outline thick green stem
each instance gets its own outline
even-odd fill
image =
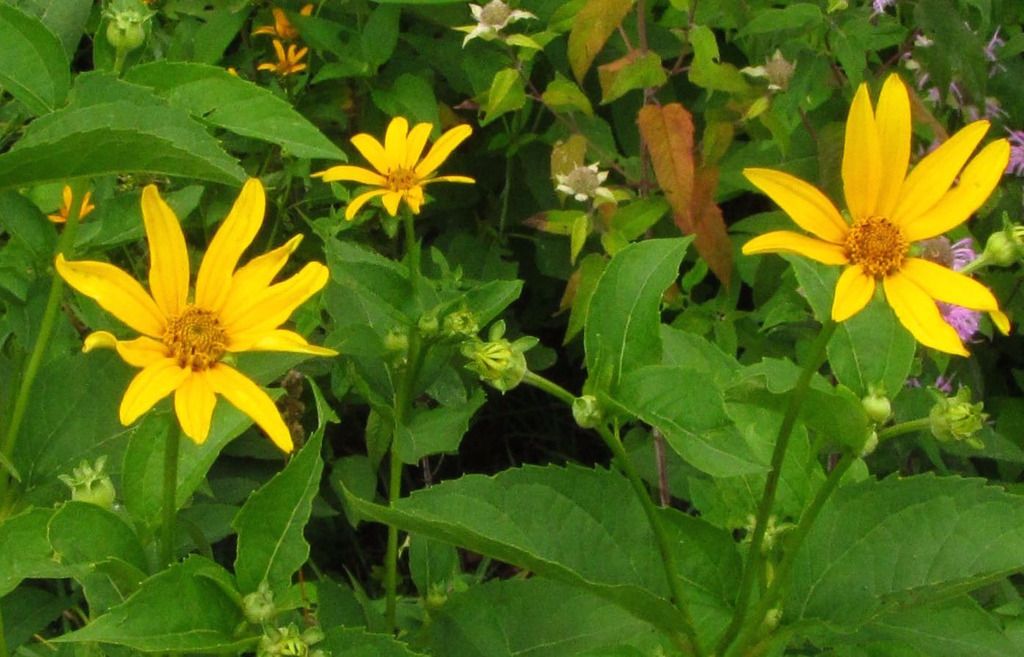
[[[781,562],[775,570],[772,582],[759,602],[751,618],[751,622],[744,628],[730,650],[726,655],[741,655],[749,643],[757,638],[757,631],[765,618],[785,591],[792,568],[801,546],[824,505],[838,487],[844,475],[858,458],[854,453],[846,452],[830,473],[815,495],[809,506],[805,509],[796,527],[785,543],[785,553]]]
[[[41,365],[55,325],[64,289],[63,280],[55,270],[52,275],[50,288],[38,333],[23,374],[0,451],[4,462],[11,463],[13,454],[30,397],[33,384]],[[72,184],[72,201],[64,227],[55,249],[55,255],[62,254],[66,256],[71,254],[80,219],[81,201],[84,195],[85,184]],[[6,501],[9,483],[9,473],[0,471],[0,512],[7,508]]]
[[[181,430],[173,427],[167,431],[164,454],[162,517],[160,548],[160,562],[163,567],[174,563],[176,541],[176,519],[177,515],[176,500],[178,467]]]
[[[408,209],[403,206],[402,215],[402,219],[404,228],[405,256],[406,265],[409,269],[410,281],[414,295],[417,294],[418,285],[421,274],[420,255],[419,243],[415,235],[414,220],[414,216]]]
[[[681,615],[681,630],[685,638],[684,646],[689,650],[690,654],[700,657],[704,654],[698,639],[695,625],[690,614],[688,601],[675,562],[675,557],[671,547],[671,543],[657,508],[649,492],[622,443],[617,431],[613,432],[605,425],[599,425],[596,430],[610,450],[632,487],[643,509],[654,536],[664,568],[666,578],[674,603]],[[528,371],[522,382],[543,390],[571,407],[575,397],[568,390],[541,376]]]
[[[732,620],[716,649],[716,654],[723,654],[746,621],[747,611],[754,585],[758,580],[764,565],[762,550],[765,534],[774,504],[783,464],[789,441],[813,375],[819,370],[826,357],[826,347],[838,324],[831,320],[826,320],[811,348],[810,355],[793,390],[777,435],[771,461],[771,466],[757,511],[754,529]]]
[[[929,428],[931,424],[930,418],[921,418],[914,420],[908,421],[896,424],[886,428],[878,432],[879,443],[898,436],[924,430]]]

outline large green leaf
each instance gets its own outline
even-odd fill
[[[564,657],[595,649],[627,643],[647,649],[651,655],[659,637],[651,626],[637,619],[613,604],[584,590],[542,578],[532,578],[525,580],[495,580],[451,597],[432,619],[429,634],[432,654],[450,657]]]
[[[54,553],[47,536],[48,525],[55,512],[53,508],[32,508],[22,513],[7,519],[0,525],[0,598],[11,591],[25,578],[60,578],[68,575],[67,568],[54,558]]]
[[[792,620],[821,619],[840,627],[857,627],[885,607],[902,604],[922,603],[953,591],[966,591],[1024,568],[1024,498],[1012,495],[981,480],[926,475],[904,479],[894,477],[881,481],[869,480],[840,489],[823,509],[796,558],[791,589],[785,607],[785,617]]]
[[[235,652],[253,641],[234,638],[236,630],[244,618],[236,595],[229,593],[230,575],[215,563],[194,554],[188,559],[146,580],[134,595],[80,629],[53,639],[59,642],[98,642],[115,644],[146,652]]]
[[[153,104],[140,104],[127,99],[81,107],[70,107],[39,118],[30,125],[23,138],[7,153],[0,155],[0,188],[64,180],[80,177],[136,172],[193,178],[234,185],[244,181],[245,173],[233,158],[227,155],[205,128],[181,109]]]
[[[454,406],[439,406],[434,408],[417,410],[408,423],[398,427],[395,446],[396,452],[401,461],[408,464],[415,464],[425,456],[440,453],[456,452],[467,429],[471,418],[487,399],[479,387],[465,403]]]
[[[296,157],[344,160],[346,155],[290,105],[267,90],[231,74],[219,67],[185,62],[159,61],[132,68],[125,77],[126,81],[152,88],[172,105],[188,112],[195,118],[238,134],[280,145],[286,152]]]
[[[590,300],[586,320],[584,338],[589,384],[603,390],[614,390],[623,374],[628,370],[657,363],[661,360],[660,321],[660,302],[665,289],[677,278],[680,263],[690,238],[648,240],[628,246],[615,255],[604,270]]]
[[[149,569],[144,551],[133,529],[119,515],[95,505],[83,502],[69,501],[52,517],[48,529],[49,541],[57,558],[65,565],[90,567],[111,558],[119,558],[143,572]]]
[[[39,115],[51,112],[64,102],[70,85],[70,74],[68,57],[60,40],[38,19],[8,4],[0,3],[0,41],[3,45],[4,54],[0,59],[0,86],[21,102],[34,114]]]
[[[569,466],[507,470],[493,477],[470,475],[416,492],[389,508],[347,495],[351,504],[366,517],[456,545],[531,570],[537,574],[589,590],[669,632],[677,632],[681,621],[670,600],[654,536],[627,480],[615,472]],[[667,509],[663,511],[680,573],[691,600],[695,624],[710,637],[727,619],[727,605],[720,595],[734,590],[740,565],[731,536],[697,519]]]
[[[327,632],[323,642],[315,646],[329,655],[349,657],[421,657],[423,653],[415,652],[406,645],[389,636],[381,634],[372,634],[361,628],[337,628]]]
[[[311,512],[313,499],[318,490],[323,466],[320,454],[323,436],[322,425],[284,469],[249,497],[232,524],[238,533],[238,543],[235,572],[239,588],[244,593],[254,592],[264,580],[275,590],[283,590],[290,582],[291,577],[308,559],[310,547],[302,534]]]
[[[8,4],[13,4],[27,13],[37,18],[52,32],[59,38],[69,59],[74,57],[93,4],[93,0],[14,0]]]

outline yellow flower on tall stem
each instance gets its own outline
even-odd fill
[[[73,192],[71,186],[65,185],[62,191],[62,203],[57,213],[47,215],[50,220],[55,223],[66,223],[70,213],[73,203]],[[86,191],[84,195],[79,210],[79,220],[83,219],[96,208],[91,202],[91,192]]]
[[[779,170],[745,168],[745,177],[771,198],[802,228],[814,236],[788,231],[775,231],[756,237],[743,245],[744,254],[779,252],[798,254],[828,265],[845,265],[836,287],[831,313],[833,320],[842,322],[862,310],[872,298],[879,282],[898,319],[921,344],[952,354],[968,355],[954,328],[943,320],[935,301],[989,313],[995,325],[1005,334],[1010,324],[990,290],[973,279],[915,255],[914,243],[941,235],[967,220],[988,198],[1006,169],[1010,151],[1007,139],[995,140],[969,159],[990,125],[984,120],[969,124],[928,155],[908,173],[911,141],[911,112],[907,88],[896,74],[884,82],[877,108],[873,110],[866,83],[858,88],[848,115],[841,175],[850,220],[846,219],[818,188]]]
[[[258,65],[258,70],[264,70],[273,72],[282,77],[298,73],[307,69],[307,64],[301,61],[308,52],[308,47],[303,47],[300,49],[294,44],[289,45],[286,51],[282,43],[279,39],[273,39],[273,45],[277,58],[277,62],[263,62]]]
[[[453,127],[441,135],[424,157],[420,159],[433,127],[430,123],[419,123],[410,130],[408,122],[404,117],[396,117],[389,123],[383,144],[369,134],[361,133],[352,137],[351,142],[375,170],[351,165],[339,165],[311,175],[322,178],[325,182],[346,181],[362,183],[376,188],[361,194],[351,201],[346,209],[345,219],[352,220],[365,203],[380,196],[387,212],[393,217],[397,214],[400,203],[404,201],[413,214],[418,214],[424,201],[424,185],[436,182],[475,183],[473,178],[459,175],[435,176],[436,171],[458,146],[472,134],[472,128],[464,124]]]
[[[94,332],[85,339],[84,351],[99,347],[114,348],[129,365],[142,368],[126,389],[119,409],[120,421],[127,427],[163,398],[174,392],[174,408],[183,432],[198,444],[206,440],[218,394],[259,425],[279,448],[288,453],[293,447],[290,433],[272,399],[255,383],[224,361],[231,354],[248,351],[282,351],[324,356],[336,355],[336,351],[311,345],[294,331],[279,328],[296,308],[325,285],[329,270],[322,263],[310,262],[297,273],[281,282],[272,283],[300,242],[301,235],[236,269],[239,259],[261,228],[265,209],[265,194],[260,180],[250,178],[212,240],[197,273],[194,296],[190,294],[190,266],[185,240],[177,217],[152,184],[143,190],[141,207],[150,251],[149,293],[127,273],[110,264],[96,261],[66,261],[62,255],[56,256],[57,271],[71,286],[143,336],[130,340],[119,340],[107,331]]]
[[[274,20],[274,25],[266,25],[257,27],[252,33],[254,35],[271,35],[286,41],[292,41],[299,37],[299,32],[290,21],[285,11],[277,6],[271,9]],[[314,5],[310,3],[303,6],[300,10],[299,14],[303,16],[310,16],[314,10]]]

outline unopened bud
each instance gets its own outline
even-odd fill
[[[408,335],[402,331],[392,330],[386,334],[383,341],[385,349],[390,352],[399,352],[403,353],[407,351],[408,347]]]
[[[474,337],[479,330],[479,326],[476,318],[474,314],[468,310],[464,309],[447,314],[443,321],[443,332],[446,337],[455,338]]]
[[[985,446],[977,436],[989,416],[983,412],[983,402],[972,403],[970,390],[966,387],[961,387],[955,396],[941,399],[932,409],[929,415],[931,433],[939,442],[963,442],[978,450]]]
[[[537,338],[526,336],[511,342],[504,338],[505,325],[503,321],[499,321],[489,330],[489,340],[485,342],[478,339],[469,340],[463,343],[460,351],[470,361],[465,367],[478,374],[481,379],[502,392],[506,392],[516,387],[524,378],[528,368],[524,353],[538,343]]]
[[[105,471],[106,456],[99,456],[93,465],[84,460],[72,471],[72,475],[58,475],[58,478],[70,488],[72,500],[89,503],[109,510],[113,508],[116,492],[112,481]]]
[[[144,42],[146,37],[145,24],[153,15],[141,0],[114,0],[104,12],[108,20],[106,36],[111,45],[119,51],[126,53],[136,49]]]
[[[869,386],[869,394],[862,398],[862,406],[869,419],[876,424],[883,424],[891,417],[892,413],[891,403],[883,388],[873,386]]]
[[[583,428],[594,428],[600,425],[603,419],[603,412],[596,397],[589,395],[584,395],[574,399],[572,405],[572,413],[575,420],[578,425]]]
[[[439,327],[439,321],[437,315],[432,312],[427,312],[420,317],[418,321],[418,328],[421,334],[425,337],[433,337],[438,333]]]
[[[243,598],[243,610],[246,620],[253,625],[262,625],[272,620],[277,612],[274,602],[273,595],[266,581],[261,583],[256,592],[250,593]]]
[[[1022,248],[1020,231],[1021,227],[1008,226],[1002,230],[992,233],[988,239],[981,257],[984,262],[998,266],[1006,267],[1014,264],[1021,258]]]

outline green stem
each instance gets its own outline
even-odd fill
[[[33,384],[41,365],[55,325],[63,293],[63,279],[53,270],[51,284],[38,333],[23,374],[0,451],[4,462],[12,464],[13,454],[30,397]],[[85,184],[72,184],[72,201],[64,227],[55,249],[55,256],[59,254],[71,255],[80,219],[81,201],[84,195]],[[0,471],[0,512],[4,512],[7,507],[6,501],[9,483],[9,476],[7,472]],[[17,473],[12,470],[11,474],[17,478]]]
[[[774,504],[783,464],[789,441],[805,396],[813,376],[820,368],[826,357],[826,347],[838,324],[828,319],[822,326],[819,334],[811,348],[810,356],[793,390],[777,435],[771,461],[771,466],[757,511],[754,530],[732,620],[717,646],[716,653],[723,654],[746,621],[747,611],[754,584],[758,579],[764,564],[762,549],[765,533]]]
[[[165,443],[163,482],[163,515],[161,528],[160,557],[161,566],[166,566],[174,563],[175,549],[175,534],[177,510],[176,505],[176,492],[181,430],[173,427],[167,431]]]
[[[785,543],[785,553],[781,562],[775,570],[772,582],[759,602],[749,624],[744,628],[730,650],[726,655],[740,654],[755,637],[757,631],[768,613],[780,599],[801,546],[824,505],[838,487],[843,477],[849,469],[859,458],[855,453],[846,452],[830,473],[810,504],[804,511],[796,527]]]
[[[924,430],[929,428],[931,424],[930,418],[922,418],[914,420],[908,421],[896,424],[886,428],[878,432],[879,443],[892,438],[905,434]]]
[[[2,612],[2,606],[0,606],[0,657],[8,657],[8,649],[7,649],[5,632],[3,615]]]
[[[122,48],[116,48],[115,55],[115,60],[113,66],[113,72],[116,77],[121,77],[128,52],[128,51]]]
[[[413,295],[417,294],[417,290],[421,273],[420,260],[420,252],[419,243],[416,238],[414,224],[414,216],[408,209],[403,206],[402,214],[402,218],[404,229],[404,237],[406,256],[406,264],[409,270],[410,276],[410,281],[413,291]]]
[[[681,628],[686,640],[684,644],[691,654],[700,657],[704,654],[699,641],[682,582],[679,577],[669,537],[662,522],[659,512],[633,462],[626,451],[618,434],[618,430],[612,432],[606,425],[599,425],[596,430],[612,453],[614,458],[629,481],[643,509],[653,533],[665,571],[666,578],[674,603],[681,615]],[[522,381],[542,390],[570,406],[576,398],[570,392],[553,382],[529,370]]]

